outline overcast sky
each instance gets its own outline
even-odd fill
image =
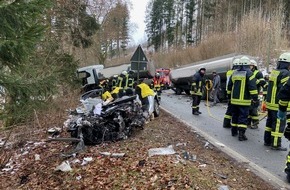
[[[131,12],[130,10],[131,23],[136,24],[138,27],[133,33],[132,39],[133,37],[132,43],[137,45],[141,43],[142,41],[146,41],[145,26],[144,19],[145,21],[145,14],[147,3],[150,1],[148,0],[131,0],[133,6]]]

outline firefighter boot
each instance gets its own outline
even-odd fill
[[[199,114],[196,109],[193,108],[192,110],[192,114],[195,115],[199,115]]]
[[[199,111],[199,107],[197,107],[197,112],[198,114],[202,114],[203,113]]]
[[[286,147],[282,147],[281,142],[281,137],[278,137],[277,144],[272,144],[271,149],[274,150],[283,151],[287,151],[287,148]],[[272,136],[272,142],[274,142],[274,138]]]
[[[238,134],[237,127],[233,127],[232,126],[231,131],[232,136],[237,136]]]
[[[223,124],[223,128],[231,128],[231,119],[225,118],[224,119]]]
[[[238,137],[239,141],[244,141],[248,140],[246,136],[245,135],[245,129],[239,129],[239,136]]]

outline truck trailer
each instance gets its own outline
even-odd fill
[[[192,78],[195,73],[199,71],[199,69],[203,67],[206,68],[206,72],[205,79],[207,79],[207,81],[212,80],[213,76],[212,77],[212,72],[215,71],[220,75],[221,81],[221,90],[219,94],[219,99],[222,99],[220,100],[226,99],[226,82],[227,78],[226,76],[226,72],[232,68],[233,64],[232,64],[234,59],[236,58],[240,58],[245,55],[237,54],[231,54],[223,56],[222,56],[211,59],[206,60],[189,64],[185,65],[181,67],[177,68],[171,70],[170,78],[172,83],[172,88],[178,96],[184,92],[189,95],[190,95],[190,93]],[[207,97],[206,96],[206,91],[207,90],[203,89],[203,98]],[[246,55],[247,56],[251,59],[253,59],[253,57]]]

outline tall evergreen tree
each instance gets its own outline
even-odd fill
[[[48,99],[57,92],[58,84],[67,80],[61,77],[66,74],[71,75],[71,70],[63,70],[68,66],[72,66],[68,69],[74,69],[73,64],[72,57],[68,55],[57,53],[57,46],[45,45],[49,43],[44,36],[47,29],[46,14],[51,6],[51,2],[47,0],[33,0],[29,1],[23,0],[17,0],[10,3],[0,6],[0,17],[2,25],[0,32],[0,78],[1,96],[2,103],[1,110],[1,119],[5,121],[6,126],[29,120],[34,111],[47,104]],[[71,65],[65,63],[72,63]]]

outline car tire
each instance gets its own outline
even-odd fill
[[[156,99],[154,99],[154,112],[153,110],[154,117],[158,117],[160,114],[160,108],[158,103]]]

